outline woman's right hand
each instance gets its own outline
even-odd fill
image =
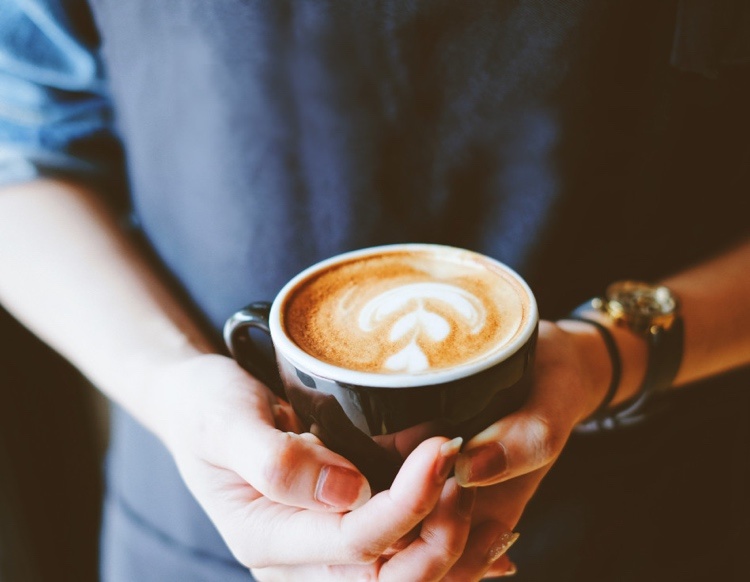
[[[468,534],[469,521],[454,517],[454,510],[441,512],[457,494],[444,494],[445,483],[433,477],[443,439],[428,440],[411,454],[392,489],[371,498],[365,480],[349,462],[320,445],[311,435],[293,435],[277,429],[274,423],[275,397],[229,358],[209,354],[214,348],[138,246],[126,236],[100,194],[84,184],[46,178],[3,188],[0,194],[0,248],[7,252],[0,253],[0,295],[4,308],[76,366],[94,384],[162,439],[173,455],[189,488],[205,509],[239,560],[248,567],[300,564],[361,564],[363,578],[438,579],[449,567],[455,567]],[[423,538],[402,538],[422,522]],[[382,553],[395,544],[401,550],[386,563]]]
[[[454,479],[446,480],[456,456],[445,438],[436,437],[423,442],[408,456],[391,489],[371,497],[367,481],[350,462],[326,448],[315,436],[278,430],[273,413],[280,410],[277,397],[228,358],[215,355],[201,355],[160,367],[149,379],[153,425],[172,453],[185,482],[218,529],[236,558],[263,580],[275,580],[303,573],[307,579],[438,580],[448,579],[479,580],[489,566],[489,546],[500,533],[496,524],[486,525],[470,535],[474,490],[460,490]]]

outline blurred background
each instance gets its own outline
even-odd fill
[[[97,551],[102,490],[102,461],[107,431],[107,402],[73,368],[28,332],[0,307],[0,582],[35,582],[64,581],[87,582],[97,580]]]

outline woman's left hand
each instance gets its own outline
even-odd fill
[[[456,463],[456,479],[462,486],[479,488],[473,518],[474,525],[489,521],[506,525],[509,531],[515,528],[527,503],[562,451],[574,427],[596,409],[603,398],[611,373],[611,366],[603,342],[596,329],[585,323],[571,322],[564,324],[565,330],[558,324],[542,321],[540,325],[533,385],[529,401],[520,409],[490,426],[468,442]],[[509,570],[507,557],[490,570],[489,575],[501,575]]]

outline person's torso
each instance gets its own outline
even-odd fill
[[[718,82],[680,73],[670,66],[676,3],[612,1],[604,2],[378,1],[202,0],[134,1],[92,0],[127,162],[135,216],[157,255],[216,330],[234,310],[254,300],[270,300],[289,278],[313,262],[347,250],[392,242],[435,242],[477,249],[511,265],[527,278],[537,296],[543,318],[557,317],[617,278],[658,278],[716,249],[742,229],[729,174],[748,172],[731,140],[747,129],[747,119],[732,118],[732,94]],[[194,503],[184,489],[167,455],[142,434],[138,448],[115,440],[112,466],[120,477],[150,462],[151,472],[124,485],[121,494],[160,524]],[[191,538],[183,522],[170,528],[170,536],[227,553],[215,532]],[[118,421],[122,434],[140,431],[125,418]],[[208,521],[197,513],[193,521],[205,530]]]

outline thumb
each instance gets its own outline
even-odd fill
[[[489,427],[471,439],[457,459],[455,468],[456,479],[461,486],[481,486],[492,485],[535,470],[549,464],[558,457],[570,433],[564,422],[557,422],[555,415],[546,413],[538,408],[525,407],[504,418]]]
[[[283,432],[261,422],[252,422],[240,427],[226,444],[224,457],[227,467],[235,472],[263,495],[274,502],[307,509],[345,511],[359,507],[371,497],[370,486],[365,478],[350,461],[328,449],[316,438],[309,434],[299,434]]]

